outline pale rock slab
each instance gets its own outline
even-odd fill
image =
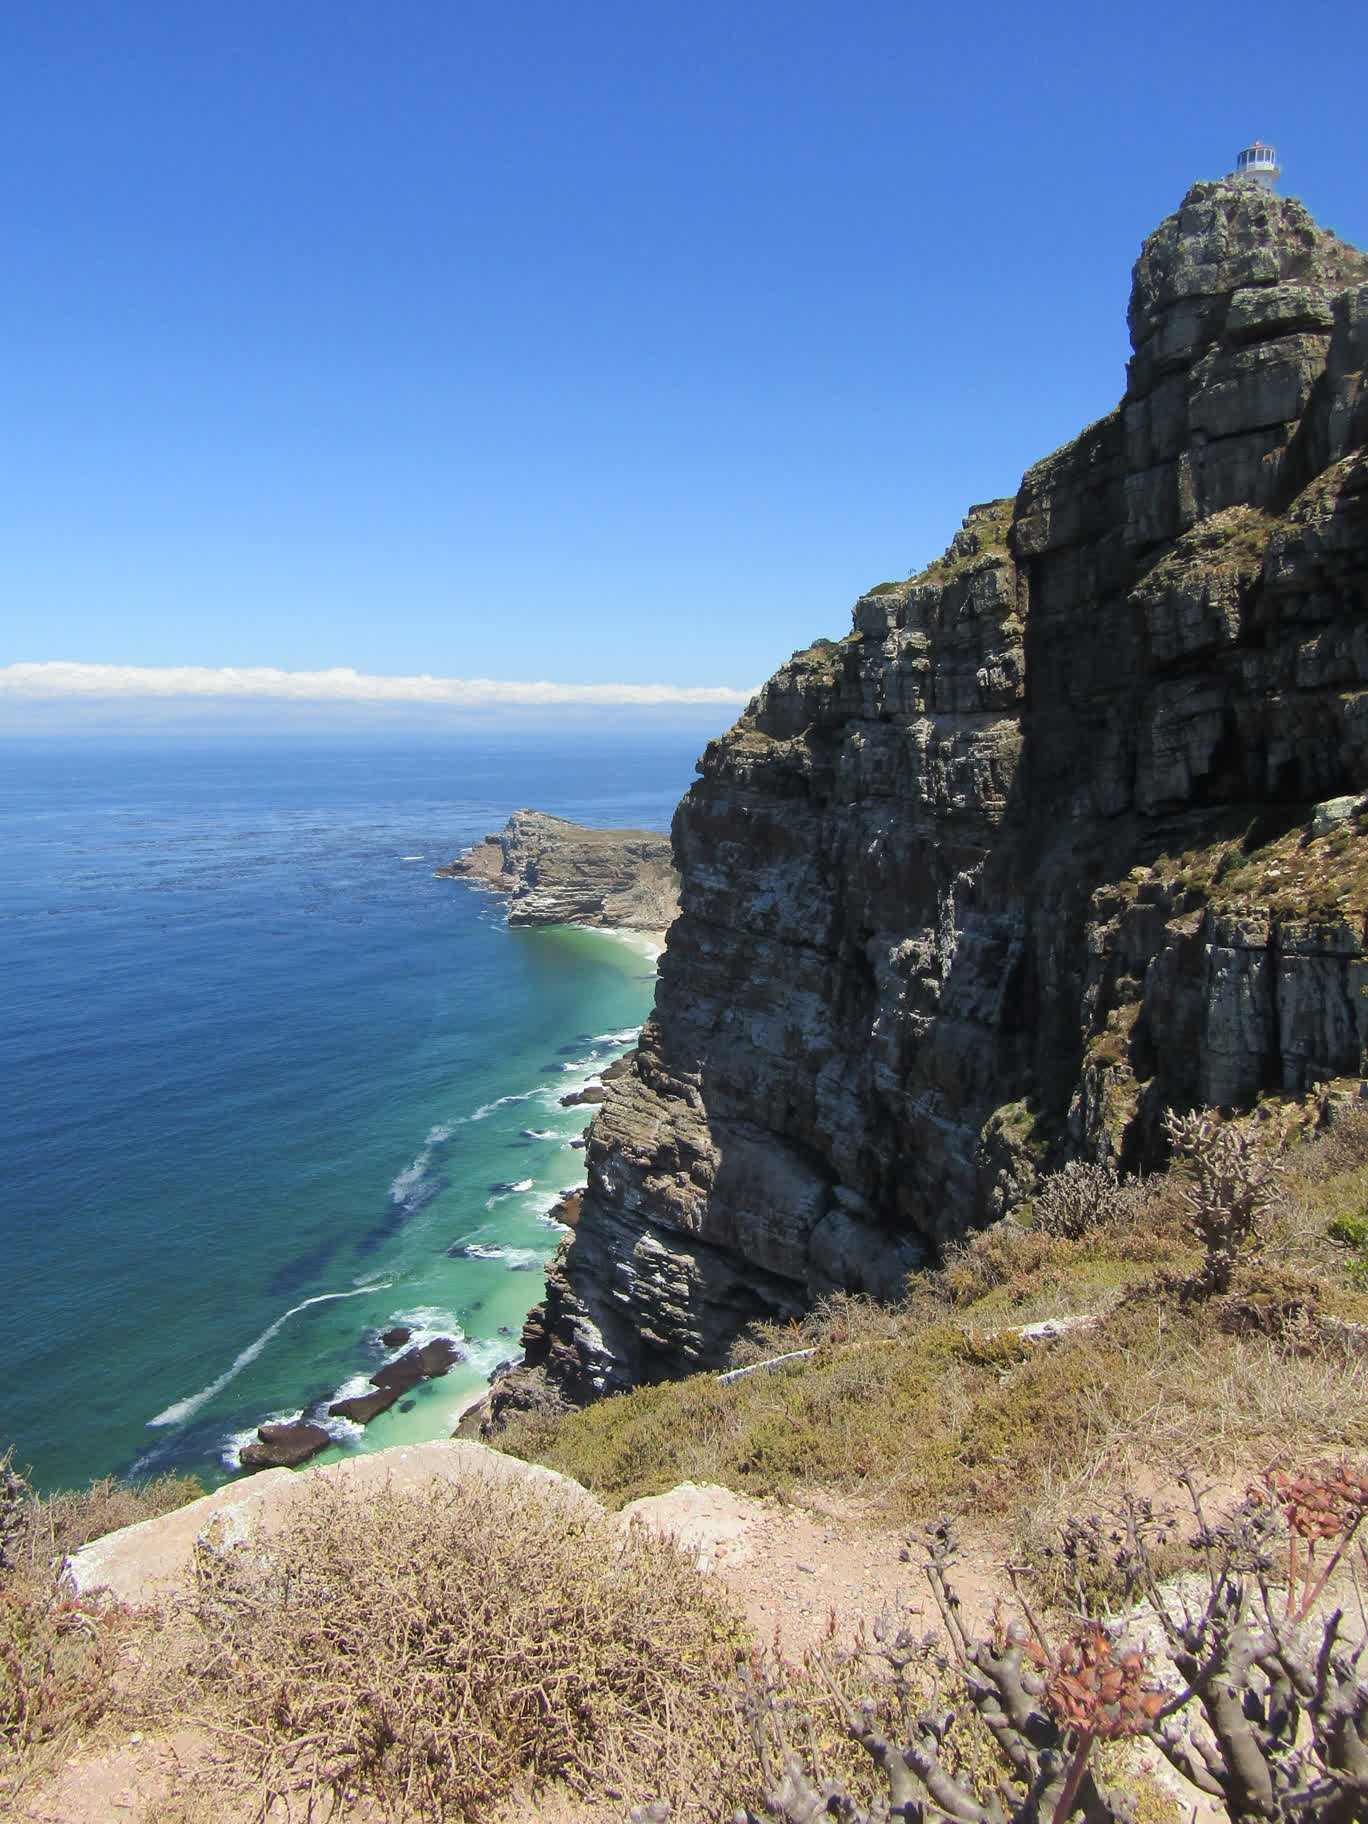
[[[327,1465],[264,1471],[220,1489],[168,1514],[130,1526],[87,1544],[68,1559],[67,1571],[78,1593],[107,1588],[116,1599],[130,1605],[148,1604],[190,1591],[195,1548],[201,1541],[218,1552],[267,1536],[317,1484],[360,1498],[384,1488],[420,1495],[436,1484],[482,1477],[535,1488],[579,1510],[602,1513],[600,1502],[570,1478],[466,1440],[439,1440],[351,1456]]]

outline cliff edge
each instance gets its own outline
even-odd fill
[[[1028,1196],[1038,1172],[1072,1155],[1142,1164],[1158,1158],[1167,1106],[1238,1105],[1360,1071],[1368,1032],[1368,823],[1356,809],[1368,768],[1368,258],[1317,227],[1301,204],[1243,183],[1199,183],[1144,244],[1132,278],[1128,388],[1118,408],[1028,471],[1015,498],[974,507],[943,557],[914,578],[861,596],[848,637],[795,654],[705,757],[672,829],[683,905],[661,967],[655,1014],[593,1123],[584,1208],[523,1337],[528,1357],[575,1399],[715,1364],[751,1316],[793,1313],[837,1286],[895,1295],[909,1266]]]
[[[489,835],[451,864],[436,870],[437,876],[471,878],[507,896],[509,925],[535,926],[571,922],[607,928],[630,927],[654,931],[666,930],[678,912],[678,892],[669,839],[658,832],[623,829],[596,830],[533,809],[515,811],[501,832]]]

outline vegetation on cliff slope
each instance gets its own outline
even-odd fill
[[[618,1806],[669,1798],[674,1819],[715,1816],[740,1802],[751,1818],[795,1819],[827,1787],[860,1817],[890,1766],[878,1743],[901,1739],[930,1779],[990,1809],[1005,1777],[1020,1791],[1001,1817],[1030,1817],[1031,1789],[1105,1819],[1134,1815],[1110,1789],[1136,1783],[1122,1740],[1155,1722],[1140,1700],[1109,1750],[1110,1708],[1080,1720],[1063,1699],[1015,1745],[992,1722],[993,1706],[1017,1689],[1003,1644],[951,1635],[949,1651],[891,1632],[850,1659],[826,1649],[804,1671],[758,1655],[718,1587],[646,1533],[620,1534],[595,1514],[477,1483],[361,1503],[320,1486],[279,1534],[245,1552],[205,1553],[193,1604],[136,1612],[61,1589],[60,1555],[103,1527],[171,1506],[197,1491],[175,1482],[35,1500],[7,1462],[0,1590],[0,1782],[16,1800],[78,1742],[197,1722],[212,1742],[168,1822],[269,1814],[275,1800],[393,1819],[490,1819],[552,1790]],[[965,1515],[1044,1605],[1030,1635],[1046,1687],[1070,1693],[1089,1666],[1124,1667],[1079,1615],[1208,1562],[1202,1531],[1149,1523],[1153,1497],[1194,1473],[1237,1495],[1246,1484],[1337,1488],[1335,1463],[1368,1452],[1368,1112],[1343,1085],[1313,1100],[1267,1105],[1255,1121],[1175,1124],[1181,1163],[1148,1182],[1118,1180],[1110,1168],[1074,1165],[1042,1182],[1027,1220],[998,1223],[913,1280],[895,1309],[841,1295],[793,1326],[759,1328],[737,1345],[738,1379],[697,1376],[610,1399],[568,1417],[517,1420],[499,1442],[573,1473],[613,1501],[696,1477],[781,1496],[821,1488],[858,1491],[898,1520],[932,1522],[933,1590],[954,1594],[947,1516]],[[1296,1781],[1302,1747],[1277,1735],[1264,1745],[1271,1778]],[[1127,1512],[1136,1537],[1118,1555],[1089,1514]],[[947,1691],[968,1719],[952,1725],[941,1714]],[[1174,1815],[1148,1786],[1147,1819]],[[886,1650],[895,1675],[874,1676]]]
[[[726,1381],[709,1374],[641,1387],[567,1415],[523,1415],[499,1435],[500,1446],[570,1473],[610,1501],[626,1501],[694,1478],[784,1497],[817,1484],[864,1492],[894,1517],[911,1521],[956,1511],[993,1519],[1021,1544],[1039,1539],[1072,1503],[1172,1477],[1178,1463],[1237,1481],[1273,1461],[1368,1447],[1368,1252],[1354,1240],[1368,1197],[1368,1113],[1355,1113],[1290,1147],[1273,1199],[1220,1298],[1201,1295],[1202,1252],[1187,1207],[1191,1176],[1183,1165],[1144,1184],[1117,1182],[1084,1214],[1048,1179],[1026,1221],[1006,1220],[967,1241],[937,1270],[913,1275],[905,1301],[893,1309],[843,1295],[826,1301],[799,1323],[754,1328],[735,1349],[736,1366],[809,1349],[808,1356]],[[1260,1130],[1278,1136],[1314,1119],[1309,1104],[1267,1104]]]

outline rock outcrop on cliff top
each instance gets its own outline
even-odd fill
[[[908,582],[882,585],[856,602],[852,634],[795,655],[706,756],[673,825],[683,904],[662,965],[655,1014],[593,1122],[583,1211],[524,1335],[528,1354],[575,1398],[715,1363],[751,1315],[792,1312],[837,1286],[894,1295],[906,1270],[956,1233],[1001,1214],[1029,1193],[1037,1171],[1074,1154],[1140,1165],[1159,1157],[1166,1106],[1237,1105],[1359,1071],[1368,1030],[1368,820],[1356,813],[1368,762],[1368,258],[1318,228],[1301,205],[1244,183],[1200,183],[1145,243],[1132,278],[1128,388],[1118,408],[1028,471],[1015,498],[973,508],[944,557]]]
[[[605,927],[665,930],[680,908],[670,840],[658,832],[623,829],[595,830],[536,810],[515,811],[501,832],[489,835],[454,862],[435,871],[440,876],[470,878],[508,896],[508,924],[537,926],[569,922]]]

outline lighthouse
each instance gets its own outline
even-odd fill
[[[1254,183],[1268,189],[1273,188],[1281,175],[1275,149],[1256,140],[1254,144],[1238,152],[1233,178]]]

